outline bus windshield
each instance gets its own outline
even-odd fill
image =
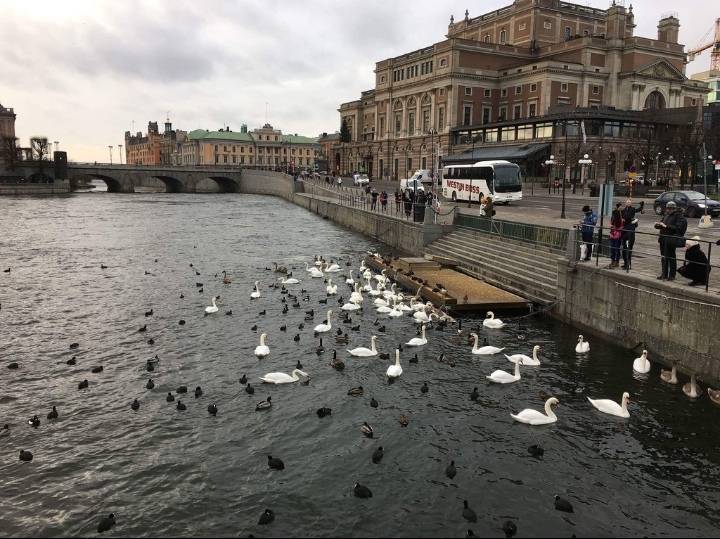
[[[522,190],[522,182],[519,167],[506,165],[508,166],[494,166],[494,190],[497,192],[516,192]]]

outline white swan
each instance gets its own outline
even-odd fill
[[[330,331],[332,329],[331,320],[332,310],[328,310],[327,313],[327,324],[322,324],[324,323],[319,324],[314,328],[314,332],[318,333],[322,333]]]
[[[393,298],[394,304],[392,310],[388,313],[387,313],[389,317],[398,318],[403,316],[404,312],[401,307],[403,306],[403,304],[398,302],[397,298]]]
[[[397,378],[401,376],[403,371],[400,362],[400,353],[399,349],[396,349],[396,359],[395,364],[389,366],[386,372],[387,378]]]
[[[431,302],[427,302],[423,308],[423,309],[418,311],[413,314],[413,318],[417,321],[424,322],[429,322],[430,320],[428,313],[433,307],[433,305]]]
[[[423,325],[421,329],[421,336],[420,338],[416,337],[411,339],[411,340],[406,343],[407,346],[422,346],[426,344],[428,342],[426,338],[425,331],[425,325]]]
[[[584,354],[589,353],[590,349],[590,345],[588,341],[585,341],[583,335],[579,335],[578,339],[578,343],[576,346],[575,350],[577,354]]]
[[[690,398],[694,399],[699,397],[703,394],[703,390],[697,385],[696,380],[696,375],[691,373],[691,378],[689,383],[684,384],[682,389],[685,394]]]
[[[374,334],[371,338],[371,349],[360,347],[350,350],[346,350],[353,356],[360,357],[369,357],[377,355],[376,344],[377,337]]]
[[[255,281],[254,291],[250,294],[251,299],[256,299],[260,298],[259,283],[259,281]]]
[[[540,349],[540,345],[535,345],[533,349],[533,358],[523,354],[515,354],[511,356],[505,355],[508,360],[515,363],[518,362],[522,363],[523,366],[540,366],[540,361],[537,356],[537,354]]]
[[[385,290],[381,293],[385,299],[387,299],[391,297],[397,297],[397,293],[396,290],[397,286],[394,282],[389,289],[390,290]]]
[[[279,278],[278,281],[283,285],[295,284],[299,284],[300,282],[298,279],[294,278],[289,278],[285,279],[283,278]]]
[[[387,278],[386,276],[387,270],[383,269],[381,273],[379,274],[374,275],[373,277],[379,284],[383,284],[383,285],[387,282]]]
[[[371,292],[373,289],[371,284],[369,278],[365,278],[366,282],[367,283],[363,286],[361,286],[361,290],[365,291],[366,292]]]
[[[492,373],[488,376],[485,377],[492,382],[496,383],[505,384],[516,382],[520,380],[520,362],[516,362],[515,367],[514,374],[511,374],[505,371],[501,370],[497,370]]]
[[[511,417],[515,420],[519,422],[535,426],[555,423],[557,421],[557,417],[551,407],[560,403],[557,398],[552,397],[545,402],[545,414],[542,413],[533,409],[526,409],[517,414],[518,415],[511,414]]]
[[[355,311],[361,309],[362,307],[356,303],[350,302],[346,302],[341,308],[341,310],[348,311]]]
[[[338,264],[334,263],[330,264],[326,264],[325,267],[324,272],[329,273],[336,273],[341,271],[341,269]]]
[[[268,334],[264,333],[260,335],[260,344],[255,348],[254,353],[258,358],[263,358],[269,355],[270,351],[268,346],[264,343]]]
[[[626,391],[622,396],[622,401],[620,405],[614,401],[607,399],[593,400],[588,397],[589,402],[598,410],[601,412],[619,417],[626,418],[630,417],[627,407],[630,397]]]
[[[388,306],[390,304],[389,303],[386,299],[380,298],[376,298],[373,302],[374,305],[378,307],[384,306]]]
[[[411,306],[414,311],[421,311],[425,309],[427,305],[427,304],[421,301],[418,301],[417,298],[413,297],[411,301]]]
[[[474,345],[472,351],[473,354],[478,355],[493,355],[501,352],[506,348],[499,348],[492,346],[488,346],[478,347],[479,341],[479,336],[475,333],[470,334],[474,340]]]
[[[647,358],[647,354],[648,354],[647,350],[643,350],[642,355],[634,360],[633,365],[633,370],[638,373],[643,374],[648,373],[651,368],[651,363]]]
[[[328,283],[326,287],[326,291],[328,295],[336,295],[337,293],[337,285],[332,285],[332,279],[328,278]]]
[[[380,314],[388,314],[393,310],[394,304],[392,307],[392,302],[388,303],[390,304],[382,305],[376,309],[376,312]]]
[[[434,320],[439,320],[442,318],[439,316],[433,312],[425,319],[423,318],[413,318],[415,324],[426,324],[432,322],[434,318]]]
[[[219,309],[216,305],[216,298],[214,295],[212,298],[212,306],[209,306],[205,308],[205,313],[208,314],[212,314],[218,312]]]
[[[677,367],[674,363],[670,371],[663,369],[661,369],[660,377],[662,381],[671,384],[678,384],[677,373]]]
[[[269,373],[264,376],[260,378],[264,383],[280,384],[284,384],[296,382],[300,380],[300,376],[307,378],[309,378],[308,374],[298,369],[294,369],[290,375],[280,372],[275,372]]]
[[[494,314],[492,311],[488,311],[486,319],[483,322],[483,326],[488,328],[495,329],[503,328],[504,324],[502,320],[494,318]]]
[[[363,296],[360,290],[360,285],[356,283],[354,287],[354,291],[352,292],[350,296],[349,301],[353,303],[362,303],[364,300]]]
[[[349,273],[349,277],[345,279],[346,284],[350,285],[354,285],[355,283],[355,281],[352,276],[353,270],[350,270]]]

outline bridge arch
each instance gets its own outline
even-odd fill
[[[85,178],[90,180],[95,179],[104,181],[107,187],[107,192],[112,193],[133,192],[132,186],[128,189],[122,182],[115,178],[105,175],[97,173],[86,173],[82,174],[77,174],[73,176],[76,178]]]
[[[218,185],[219,192],[224,193],[236,193],[240,192],[240,186],[239,182],[235,179],[223,176],[210,176],[209,179],[214,181]]]
[[[152,177],[157,179],[163,182],[165,186],[167,193],[179,193],[184,192],[184,184],[179,180],[173,177],[164,175],[153,175]]]

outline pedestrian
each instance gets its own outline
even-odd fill
[[[691,280],[688,286],[697,286],[706,285],[710,268],[707,257],[701,249],[699,241],[699,236],[696,236],[691,239],[686,241],[685,264],[676,271],[682,276]]]
[[[594,239],[595,227],[597,223],[597,216],[593,210],[586,204],[582,209],[584,216],[580,223],[582,226],[581,230],[582,246],[586,246],[584,254],[581,246],[581,261],[588,261],[591,259],[592,255]]]
[[[621,243],[623,263],[622,270],[631,270],[632,254],[635,241],[636,231],[639,221],[636,217],[637,209],[632,205],[632,201],[628,198],[625,202],[625,205],[621,213],[623,221],[623,228],[621,238]]]
[[[396,189],[395,196],[395,202],[396,214],[400,212],[400,208],[402,200],[402,195],[399,190],[400,189]]]
[[[619,267],[619,263],[621,247],[621,241],[623,230],[623,222],[620,203],[618,203],[613,211],[611,215],[610,228],[610,233],[609,233],[611,249],[611,261],[607,269],[614,269]]]
[[[383,190],[380,196],[381,205],[383,213],[384,212],[386,212],[387,208],[388,196],[387,191]]]
[[[371,190],[371,188],[369,184],[367,184],[365,188],[365,192],[368,196],[370,194]]]
[[[338,175],[337,181],[337,185],[338,189],[342,187],[342,178],[339,176]]]
[[[485,210],[486,215],[488,218],[492,218],[495,214],[494,205],[493,200],[491,194],[486,197],[485,207],[486,205]]]
[[[676,276],[676,248],[685,246],[685,241],[684,236],[687,229],[687,221],[683,215],[682,209],[677,207],[677,205],[674,201],[670,201],[666,204],[665,213],[661,222],[655,224],[654,227],[659,230],[659,236],[658,240],[661,254],[661,262],[662,272],[657,278],[661,280],[673,281]]]
[[[371,210],[374,211],[376,210],[378,195],[378,193],[375,188],[372,188],[371,193]]]
[[[328,185],[330,185],[330,180],[329,176],[326,175],[325,178],[325,183]]]
[[[404,207],[406,216],[409,220],[411,214],[414,201],[412,190],[406,189],[404,193]]]

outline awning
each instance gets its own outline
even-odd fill
[[[489,147],[478,147],[473,150],[467,152],[442,157],[443,165],[460,164],[469,164],[481,161],[504,160],[517,163],[525,161],[534,156],[543,152],[549,153],[550,149],[550,143],[530,143],[522,145],[509,145]]]

